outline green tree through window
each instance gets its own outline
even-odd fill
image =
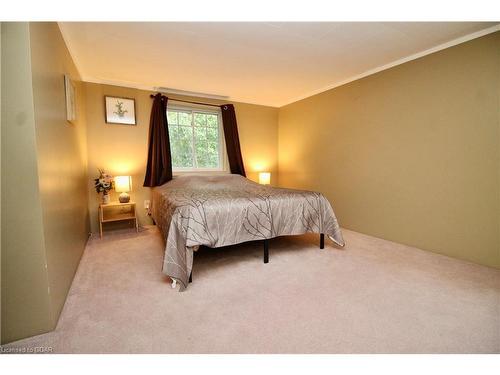
[[[202,111],[186,109],[174,109],[167,109],[167,115],[172,158],[172,166],[176,169],[221,169],[221,162],[219,114],[216,112]]]

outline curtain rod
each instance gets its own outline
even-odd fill
[[[187,103],[200,105],[211,106],[220,108],[222,106],[220,105],[205,103],[190,101],[178,99],[171,99],[169,100],[175,101]],[[150,97],[153,98],[156,96],[152,94],[151,93]]]

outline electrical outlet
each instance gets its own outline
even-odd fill
[[[145,209],[149,209],[150,207],[150,200],[144,200],[144,207]]]

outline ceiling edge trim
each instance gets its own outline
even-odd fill
[[[276,107],[280,108],[299,101],[324,92],[374,74],[408,62],[425,56],[469,41],[495,32],[500,30],[500,23],[491,27],[454,39],[450,41],[431,48],[411,55],[381,66],[369,70],[362,73],[319,89],[300,96],[290,101],[281,104]]]

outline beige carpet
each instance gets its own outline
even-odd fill
[[[154,226],[139,233],[120,233],[92,239],[87,246],[57,328],[54,332],[10,344],[10,346],[50,346],[58,353],[483,353],[500,352],[500,271],[464,262],[345,230],[346,249],[335,249],[329,240],[324,251],[318,249],[318,236],[311,235],[271,240],[270,264],[262,263],[262,247],[258,244],[246,244],[224,249],[205,249],[195,255],[194,281],[186,292],[180,293],[170,288],[169,280],[161,274],[164,242]]]

